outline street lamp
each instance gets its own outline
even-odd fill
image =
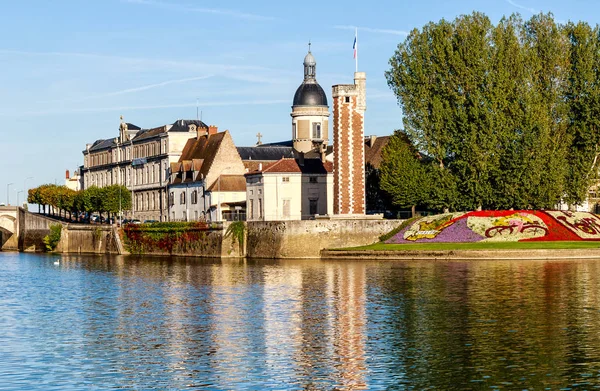
[[[28,177],[24,179],[24,184],[23,189],[24,193],[25,201],[27,201],[28,190],[26,184],[27,180],[32,179],[34,178],[31,176]]]
[[[9,187],[15,183],[8,183],[7,186],[7,206],[11,205],[10,204],[10,200]]]

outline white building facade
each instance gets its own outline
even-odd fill
[[[246,174],[246,217],[248,221],[304,220],[315,218],[319,215],[327,215],[333,212],[333,199],[332,195],[333,187],[332,164],[328,162],[322,165],[319,159],[306,159],[304,167],[299,165],[298,161],[294,159],[282,159],[254,172]]]
[[[125,185],[132,195],[132,209],[123,213],[124,217],[132,219],[164,221],[168,220],[167,188],[170,164],[178,161],[184,147],[189,139],[197,137],[197,128],[208,128],[203,122],[195,120],[179,120],[172,124],[150,129],[143,129],[131,124],[121,123],[119,137],[103,140],[98,140],[92,144],[88,144],[83,152],[84,158],[84,164],[82,168],[83,184],[84,189],[94,186],[101,187],[113,185]]]

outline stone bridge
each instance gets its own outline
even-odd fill
[[[19,233],[19,213],[21,208],[8,206],[0,206],[0,249],[16,251],[19,249],[18,243]]]
[[[43,241],[43,237],[50,232],[49,228],[51,224],[55,224],[59,221],[47,217],[31,213],[20,207],[12,206],[0,206],[0,250],[5,251],[39,251],[44,248]]]

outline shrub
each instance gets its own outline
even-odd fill
[[[245,223],[242,221],[231,222],[225,234],[225,239],[231,236],[234,243],[237,242],[239,247],[239,254],[242,254],[243,250],[244,239],[245,227]]]
[[[50,234],[45,236],[43,239],[47,251],[53,251],[57,246],[59,242],[61,237],[62,225],[60,224],[51,224],[50,227]]]

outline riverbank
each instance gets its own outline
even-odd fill
[[[600,245],[596,242],[519,242],[508,243],[444,243],[400,245],[377,243],[372,245],[345,249],[327,249],[320,252],[322,260],[420,260],[436,260],[440,261],[455,260],[543,260],[566,259],[600,259]]]

